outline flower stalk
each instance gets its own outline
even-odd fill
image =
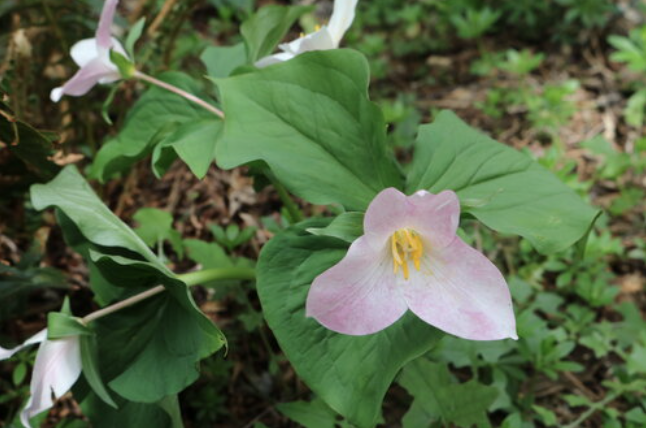
[[[255,271],[253,268],[234,267],[228,268],[207,269],[178,275],[177,278],[184,282],[188,287],[216,280],[251,280],[255,279]],[[86,324],[152,297],[164,291],[166,287],[159,285],[119,302],[96,311],[82,318],[81,321]]]
[[[145,74],[139,71],[135,71],[133,78],[134,77],[172,92],[196,104],[223,119],[224,119],[224,112],[201,99],[177,87]]]

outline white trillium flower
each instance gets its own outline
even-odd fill
[[[282,52],[263,58],[255,63],[256,66],[262,68],[270,65],[289,60],[305,52],[311,51],[335,49],[339,47],[340,42],[344,35],[351,25],[355,15],[355,10],[358,0],[334,0],[334,9],[329,24],[319,29],[313,33],[303,36],[289,43],[278,45]]]
[[[110,59],[110,50],[114,50],[127,58],[125,50],[118,40],[111,36],[110,29],[119,0],[106,0],[101,15],[95,38],[85,39],[78,42],[72,47],[70,53],[74,61],[80,68],[75,75],[62,86],[52,90],[50,96],[53,102],[58,102],[63,95],[80,96],[84,95],[98,83],[106,84],[121,80],[121,75],[117,67]]]
[[[26,347],[37,343],[41,343],[36,356],[30,387],[31,396],[20,415],[21,421],[26,427],[31,428],[29,420],[36,415],[52,407],[53,403],[52,392],[55,398],[59,398],[69,391],[81,374],[82,369],[79,336],[71,336],[54,340],[47,340],[47,328],[27,340],[21,345],[12,349],[5,349],[0,347],[0,360],[9,358],[19,351]]]

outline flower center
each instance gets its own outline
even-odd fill
[[[406,228],[396,230],[391,237],[391,249],[393,260],[393,270],[394,274],[398,273],[400,266],[407,281],[410,273],[409,271],[408,262],[412,261],[416,270],[420,271],[420,260],[423,254],[423,244],[420,235],[413,230]]]

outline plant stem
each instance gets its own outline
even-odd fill
[[[255,279],[255,270],[251,268],[233,267],[229,268],[209,269],[177,275],[177,278],[184,282],[188,287],[207,282],[217,280],[229,279],[250,280]],[[82,322],[86,324],[130,306],[163,292],[165,288],[162,284],[140,293],[124,300],[96,311],[82,318]]]
[[[227,268],[207,269],[178,275],[177,278],[187,284],[187,286],[192,286],[216,280],[252,280],[256,278],[255,269],[243,267],[233,267]]]
[[[276,190],[278,194],[289,214],[291,218],[292,223],[297,223],[303,220],[304,218],[302,213],[289,194],[286,189],[276,178],[270,171],[265,171],[265,175],[270,181]]]
[[[178,95],[198,105],[223,119],[224,119],[224,113],[219,109],[199,98],[177,87],[162,81],[138,71],[135,71],[134,77],[165,89]]]

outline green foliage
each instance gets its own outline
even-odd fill
[[[550,173],[524,155],[493,140],[470,128],[450,112],[442,112],[432,125],[425,125],[420,128],[414,161],[407,181],[408,192],[424,188],[434,193],[447,189],[455,190],[462,201],[474,201],[467,211],[489,227],[500,232],[517,234],[526,238],[541,252],[548,253],[560,251],[572,245],[586,234],[597,213]]]
[[[249,227],[242,229],[236,224],[231,224],[227,226],[226,230],[222,227],[216,224],[212,224],[210,229],[216,240],[219,243],[231,251],[235,248],[249,241],[254,235],[257,230],[253,227]]]
[[[137,234],[148,246],[153,248],[157,247],[160,253],[163,254],[163,250],[162,245],[164,241],[169,241],[173,249],[181,259],[183,256],[183,248],[181,240],[181,234],[172,227],[173,219],[170,213],[154,208],[141,208],[133,216],[134,220],[138,222],[140,226],[134,229]]]
[[[276,406],[277,410],[293,421],[298,423],[306,428],[337,428],[337,416],[321,399],[315,399],[309,402],[303,401],[298,401],[287,403],[281,403]],[[343,423],[340,427],[350,427],[350,425]]]
[[[617,51],[610,56],[611,60],[618,62],[626,63],[629,69],[638,72],[642,74],[646,73],[646,25],[638,28],[631,30],[629,37],[614,35],[608,36],[608,41]],[[636,90],[633,95],[629,98],[624,113],[629,124],[636,127],[641,127],[644,121],[646,105],[646,90],[640,88],[643,81],[636,85]]]
[[[195,145],[194,141],[190,140],[192,128],[178,130],[179,127],[188,123],[202,122],[207,119],[212,119],[212,114],[191,102],[173,93],[161,88],[155,87],[148,90],[135,104],[129,111],[124,124],[116,138],[110,140],[102,146],[93,163],[90,175],[102,181],[106,181],[115,174],[125,172],[137,161],[143,158],[152,152],[156,145],[165,141],[165,145],[170,146],[179,154],[182,149],[191,150]],[[159,77],[174,85],[204,98],[201,90],[195,81],[182,73],[170,72]],[[203,167],[193,163],[192,167],[199,172],[203,171]],[[218,134],[213,134],[211,141],[213,145]],[[191,156],[186,154],[187,159]]]
[[[216,81],[221,92],[226,116],[223,135],[216,148],[217,165],[226,169],[256,160],[264,160],[281,183],[294,193],[310,202],[320,204],[339,203],[350,209],[364,209],[380,190],[387,187],[401,187],[401,175],[392,157],[385,149],[385,126],[381,112],[367,97],[368,71],[365,59],[358,53],[346,50],[307,53],[287,62],[266,68],[257,72]],[[312,111],[312,106],[317,106],[318,111]]]
[[[334,333],[310,318],[305,318],[305,301],[310,284],[316,276],[340,260],[346,252],[347,244],[337,239],[307,234],[306,229],[327,227],[329,221],[312,219],[286,230],[275,237],[264,247],[259,261],[257,286],[265,317],[281,347],[299,375],[323,401],[357,427],[371,427],[376,423],[384,395],[397,373],[404,364],[432,348],[441,335],[437,330],[409,314],[386,330],[367,336],[350,336]]]
[[[451,15],[449,18],[451,22],[455,27],[458,33],[459,37],[466,39],[474,39],[482,36],[489,31],[494,24],[498,21],[502,13],[486,7],[480,10],[472,9],[468,9],[463,13]]]
[[[403,370],[398,382],[414,397],[413,403],[403,420],[404,427],[414,427],[429,426],[432,421],[439,421],[444,425],[455,424],[460,427],[481,426],[489,425],[486,411],[496,398],[498,394],[495,388],[481,384],[474,380],[461,384],[454,381],[445,365],[434,363],[422,358],[419,358],[406,366]]]
[[[262,58],[271,54],[275,49],[279,42],[283,40],[287,32],[297,19],[305,13],[312,10],[310,7],[300,6],[294,6],[288,7],[275,5],[271,5],[260,9],[241,26],[241,33],[245,42],[248,62],[253,63]]]
[[[213,78],[224,78],[229,77],[234,70],[247,63],[247,53],[245,45],[242,42],[235,45],[223,47],[221,46],[210,46],[205,49],[200,58],[205,65],[209,76]]]

